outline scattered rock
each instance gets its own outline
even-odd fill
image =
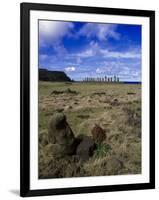
[[[78,92],[70,89],[71,88],[68,88],[64,91],[65,93],[78,94]]]
[[[72,82],[65,82],[66,85],[72,85]]]
[[[80,114],[82,115],[77,115],[78,118],[87,119],[91,116],[87,115],[84,115]]]
[[[55,94],[55,95],[62,94],[64,92],[62,91],[53,90],[50,94],[50,95]]]
[[[66,105],[68,106],[64,106],[66,107],[64,108],[66,111],[72,109],[72,106]]]
[[[89,159],[89,157],[93,155],[93,151],[95,147],[95,144],[91,137],[85,136],[84,136],[82,140],[78,146],[77,147],[76,151],[76,155],[78,155],[81,160],[85,161]]]
[[[59,112],[63,112],[65,110],[62,108],[57,108],[56,111]]]
[[[101,96],[102,95],[106,95],[106,93],[104,92],[95,92],[91,95],[97,95]]]
[[[52,95],[55,94],[53,95],[66,94],[78,94],[78,92],[70,89],[70,88],[65,89],[67,90],[56,91],[58,90],[54,90],[49,94]]]
[[[95,142],[96,143],[100,143],[106,139],[106,135],[104,130],[99,126],[96,124],[95,125],[91,131],[93,138],[93,139]]]
[[[49,142],[53,144],[58,144],[62,150],[66,152],[66,154],[70,154],[69,155],[74,153],[76,147],[75,144],[75,138],[73,133],[68,123],[67,123],[65,115],[62,113],[55,113],[51,119],[49,123],[49,129],[48,134]]]
[[[135,95],[137,93],[132,92],[128,92],[127,95]]]
[[[112,106],[118,106],[119,104],[118,98],[117,100],[116,98],[114,99],[113,100],[111,103]]]

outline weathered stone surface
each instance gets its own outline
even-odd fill
[[[61,146],[63,145],[56,144],[52,144],[50,151],[54,158],[61,158],[66,156],[67,155],[67,151],[65,151],[65,149]]]
[[[99,126],[96,124],[95,125],[91,131],[93,138],[93,139],[95,142],[96,143],[100,143],[106,139],[106,135],[104,130]]]
[[[75,151],[76,146],[75,143],[75,138],[73,133],[68,123],[67,123],[65,115],[62,113],[55,113],[52,117],[49,124],[48,138],[50,143],[55,144],[56,144],[60,145],[61,151],[65,152],[67,154],[73,154]]]
[[[81,160],[88,160],[90,156],[94,155],[93,154],[93,151],[95,147],[95,144],[92,138],[87,136],[84,136],[82,140],[78,146],[77,147],[76,151],[76,155],[78,155]]]

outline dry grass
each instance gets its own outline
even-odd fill
[[[92,83],[61,83],[39,82],[39,177],[42,178],[67,177],[90,176],[114,175],[123,174],[137,174],[141,173],[141,85],[112,84]],[[87,162],[81,162],[76,156],[60,158],[56,158],[53,154],[51,148],[51,144],[48,143],[47,132],[48,122],[53,113],[58,111],[58,112],[62,112],[66,115],[68,123],[69,123],[76,137],[80,135],[87,135],[91,136],[91,130],[95,123],[101,126],[105,131],[107,136],[105,140],[101,145],[97,144],[94,154]]]

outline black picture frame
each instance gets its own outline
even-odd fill
[[[64,5],[34,4],[36,3],[21,3],[20,8],[21,14],[20,18],[21,32],[21,53],[20,57],[21,61],[20,63],[21,71],[20,94],[21,92],[20,120],[21,118],[20,125],[21,138],[20,145],[20,194],[22,197],[50,195],[70,194],[85,193],[107,192],[112,191],[136,190],[145,189],[151,189],[155,188],[155,11],[143,10],[119,9],[113,8],[91,7]],[[149,35],[150,45],[150,64],[149,62],[150,70],[150,106],[150,114],[149,118],[150,122],[150,128],[149,132],[150,139],[149,143],[150,147],[150,164],[149,162],[150,170],[150,178],[149,183],[124,184],[120,185],[109,185],[95,186],[81,187],[50,189],[44,189],[30,190],[30,134],[30,82],[29,84],[30,76],[30,63],[29,65],[30,57],[30,43],[29,45],[30,37],[30,10],[56,11],[65,12],[71,12],[82,13],[115,15],[132,16],[148,17],[150,20],[150,31]]]

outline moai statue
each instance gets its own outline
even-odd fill
[[[61,153],[64,154],[73,154],[75,150],[75,137],[73,132],[71,128],[67,122],[66,117],[63,113],[54,113],[54,114],[50,120],[49,122],[48,133],[48,138],[50,143],[58,145],[59,149],[61,149]]]
[[[107,76],[105,76],[105,82],[107,82]]]
[[[114,76],[114,82],[116,82],[117,78],[116,80],[116,76]]]

